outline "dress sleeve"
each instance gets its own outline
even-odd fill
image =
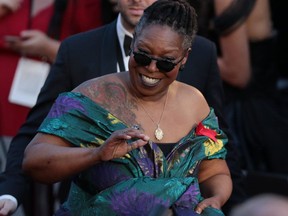
[[[71,92],[67,92],[59,95],[47,116],[37,131],[40,132],[55,135],[65,139],[74,145],[83,147],[96,146],[100,145],[116,130],[126,128],[125,124],[118,119],[106,110],[94,102],[89,98],[79,93]]]
[[[200,137],[204,138],[202,146],[204,151],[205,156],[209,159],[220,158],[225,159],[227,152],[225,145],[227,144],[228,140],[228,139],[225,133],[219,128],[218,119],[214,112],[213,108],[211,108],[211,110],[207,118],[206,118],[201,122],[198,125],[195,130],[196,137]]]

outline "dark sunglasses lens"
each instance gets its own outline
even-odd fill
[[[143,54],[139,53],[134,53],[134,58],[137,64],[144,66],[146,66],[150,64],[151,63],[151,59],[147,56]]]
[[[160,60],[156,63],[158,69],[163,72],[167,72],[165,73],[169,72],[174,69],[175,65],[173,62],[166,61]]]
[[[174,69],[175,65],[175,63],[169,61],[161,60],[157,60],[156,65],[158,69],[162,72],[166,72],[165,73],[169,72]],[[138,65],[145,66],[150,65],[152,60],[151,57],[148,56],[144,54],[140,53],[134,52],[134,59]]]

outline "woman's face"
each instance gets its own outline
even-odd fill
[[[140,34],[135,38],[135,42],[132,46],[132,51],[129,63],[129,67],[130,81],[138,96],[153,96],[162,92],[166,92],[169,86],[177,77],[180,67],[186,62],[188,55],[188,51],[183,49],[182,45],[184,37],[177,33],[167,26],[162,26],[155,23],[144,28]],[[149,57],[153,57],[150,64]],[[164,72],[164,70],[169,70],[168,72]],[[166,64],[165,61],[169,61]],[[170,62],[172,62],[172,67]]]

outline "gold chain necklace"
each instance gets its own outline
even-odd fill
[[[136,98],[139,103],[139,104],[146,114],[150,119],[156,126],[156,128],[154,132],[155,138],[160,141],[161,140],[162,140],[164,136],[164,132],[163,131],[160,127],[160,122],[161,122],[164,111],[165,110],[168,99],[169,88],[166,95],[166,97],[165,102],[163,108],[160,118],[157,124],[146,110],[141,102],[137,96],[136,97]]]

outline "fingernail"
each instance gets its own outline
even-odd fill
[[[133,125],[132,128],[138,130],[141,128],[137,125]]]
[[[150,139],[150,137],[146,135],[145,135],[144,139],[147,141],[151,140]]]

